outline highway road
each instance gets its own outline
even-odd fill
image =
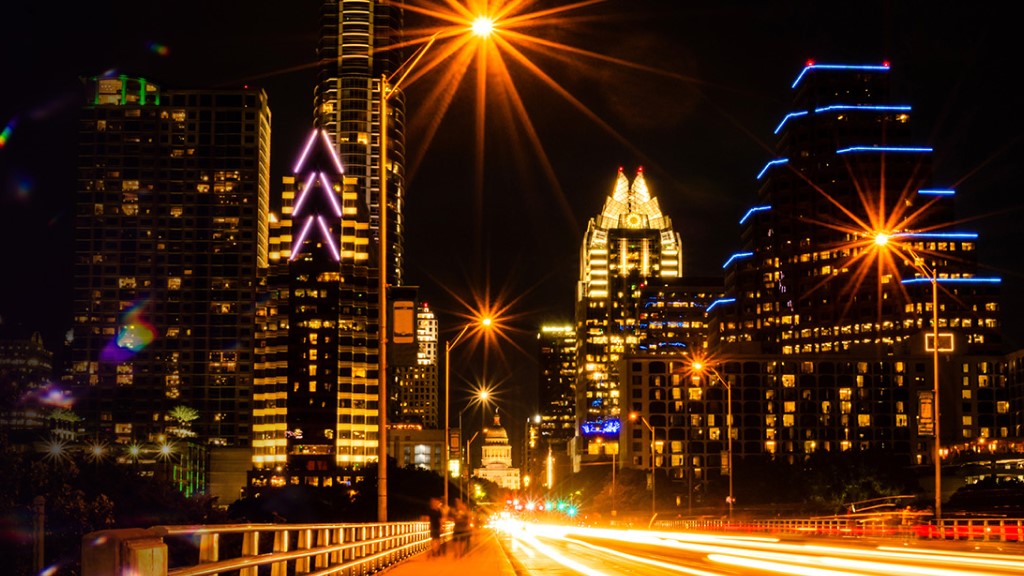
[[[893,575],[955,576],[1024,574],[1024,555],[1019,547],[1000,550],[1000,546],[987,545],[984,550],[969,544],[920,541],[874,542],[856,539],[806,539],[763,536],[588,528],[505,520],[495,524],[520,573],[549,576],[671,576],[778,575],[808,576]]]

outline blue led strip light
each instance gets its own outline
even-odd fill
[[[934,149],[927,147],[899,147],[877,146],[855,146],[836,150],[836,154],[841,154],[853,152],[898,152],[921,153],[931,153]]]
[[[923,233],[903,233],[893,234],[892,237],[897,238],[912,238],[949,239],[977,239],[980,235],[978,233],[968,232],[925,232]]]
[[[889,64],[877,65],[836,65],[810,64],[803,68],[790,88],[795,88],[799,83],[807,72],[813,69],[844,70],[864,70],[887,71],[890,69]]]
[[[771,210],[771,205],[764,205],[762,206],[756,206],[749,209],[743,217],[739,220],[739,224],[744,224],[747,219],[754,213],[760,211]]]
[[[753,256],[753,252],[743,252],[739,253],[736,253],[730,256],[727,261],[723,264],[722,268],[724,269],[728,267],[734,260],[748,257]]]
[[[769,161],[760,172],[757,176],[756,180],[760,180],[770,167],[777,165],[785,164],[789,162],[789,159],[780,159]]]
[[[955,190],[947,189],[920,189],[916,192],[920,195],[955,195]]]
[[[789,119],[806,115],[809,113],[807,111],[791,112],[785,116],[775,129],[774,134],[778,134],[781,130],[784,125]]]
[[[956,278],[944,278],[940,277],[935,280],[941,284],[947,283],[950,284],[960,283],[961,284],[980,283],[997,284],[1001,283],[1001,278],[997,277],[978,277]],[[908,284],[931,283],[932,279],[925,277],[919,277],[915,278],[901,280],[901,284]]]
[[[720,304],[727,304],[734,303],[736,299],[734,298],[728,298],[724,299],[718,299],[713,302],[706,308],[706,312],[710,312],[713,308]]]

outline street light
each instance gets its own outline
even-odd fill
[[[445,470],[444,475],[443,500],[446,506],[449,504],[449,491],[448,482],[450,475],[449,467],[450,465],[450,421],[449,417],[450,411],[450,351],[458,344],[469,329],[474,326],[486,328],[491,325],[491,318],[483,318],[477,323],[467,323],[455,338],[446,342],[445,349],[445,397],[444,401],[445,409],[445,420],[444,424],[445,436],[444,464]],[[460,436],[462,431],[461,422],[461,412],[460,415]]]
[[[637,417],[650,433],[651,438],[650,442],[651,462],[651,486],[652,490],[651,505],[651,519],[650,524],[653,524],[656,516],[656,467],[655,444],[655,434],[653,428],[644,417],[636,413],[631,413],[629,417],[631,421],[636,421]]]
[[[478,391],[471,400],[459,413],[459,432],[460,444],[463,437],[463,416],[465,412],[475,404],[484,404],[488,402],[490,397],[490,390],[485,388]],[[466,466],[465,474],[468,476],[468,469],[470,464],[469,451],[469,447],[473,439],[467,444],[466,453],[464,458]],[[464,472],[460,468],[459,480],[460,478],[460,497],[465,498],[463,478]],[[476,434],[472,437],[475,438]]]
[[[734,498],[734,481],[732,438],[732,424],[733,418],[732,413],[731,386],[714,368],[707,366],[701,361],[694,361],[691,365],[694,371],[700,373],[706,370],[715,376],[717,380],[724,385],[727,391],[727,466],[729,479],[728,482],[728,516],[731,521],[733,516]]]
[[[387,369],[387,285],[388,255],[387,230],[388,226],[387,209],[387,150],[388,146],[387,133],[388,101],[398,90],[403,81],[435,41],[437,34],[433,34],[429,40],[408,59],[400,65],[390,77],[385,74],[381,76],[379,109],[380,134],[379,139],[379,161],[378,172],[380,193],[378,202],[379,208],[379,313],[378,426],[378,522],[387,522]],[[392,79],[400,73],[402,74],[392,84]]]
[[[923,259],[910,248],[904,245],[899,246],[909,254],[910,259],[898,249],[894,249],[903,261],[924,275],[931,284],[932,300],[932,345],[933,367],[933,397],[932,401],[934,444],[933,454],[934,474],[934,488],[935,492],[934,503],[936,525],[941,518],[941,468],[939,412],[939,396],[940,392],[939,379],[938,288],[937,271],[925,265]],[[877,246],[886,248],[892,235],[877,233],[874,240]]]

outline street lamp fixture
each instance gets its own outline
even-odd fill
[[[727,393],[726,409],[727,411],[726,421],[727,443],[727,462],[726,466],[728,470],[728,495],[727,499],[728,509],[728,516],[731,521],[733,516],[734,502],[734,480],[733,460],[732,437],[732,425],[733,421],[731,385],[727,380],[723,379],[719,373],[713,368],[705,364],[701,361],[695,361],[690,365],[695,373],[702,373],[706,371],[713,375],[715,378],[725,386]]]
[[[484,317],[478,323],[467,323],[455,338],[445,343],[445,397],[444,401],[445,411],[445,420],[444,424],[445,436],[444,465],[445,469],[444,476],[443,499],[444,504],[449,505],[449,489],[448,482],[450,474],[448,468],[450,464],[450,405],[450,351],[456,346],[471,327],[475,327],[479,329],[490,327],[492,320],[488,317]],[[486,399],[487,391],[482,391],[483,399]],[[461,432],[461,412],[460,414],[460,436]]]
[[[651,516],[650,525],[652,525],[656,517],[656,466],[655,443],[655,436],[654,429],[644,417],[634,412],[629,415],[630,420],[635,422],[638,418],[650,433],[651,473]]]
[[[934,436],[933,451],[934,481],[934,507],[936,524],[941,520],[941,480],[940,423],[939,396],[940,392],[939,377],[939,358],[938,285],[937,271],[933,268],[929,268],[921,257],[909,247],[901,244],[898,248],[892,248],[900,257],[903,261],[922,274],[929,280],[931,286],[932,300],[932,330],[933,392],[932,406],[933,412],[933,432]],[[875,244],[882,248],[889,249],[890,234],[878,233],[874,239]],[[909,258],[903,252],[909,253]]]

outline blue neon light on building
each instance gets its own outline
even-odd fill
[[[787,163],[789,162],[789,159],[778,159],[776,160],[769,161],[757,176],[756,180],[760,180],[770,167]]]
[[[744,224],[747,219],[755,212],[769,210],[771,209],[771,205],[764,205],[760,206],[756,206],[749,209],[743,217],[739,220],[739,224]]]
[[[815,69],[838,70],[864,70],[887,71],[891,68],[887,63],[880,65],[835,65],[815,64],[811,63],[804,67],[790,88],[796,88],[799,83],[807,72]]]

